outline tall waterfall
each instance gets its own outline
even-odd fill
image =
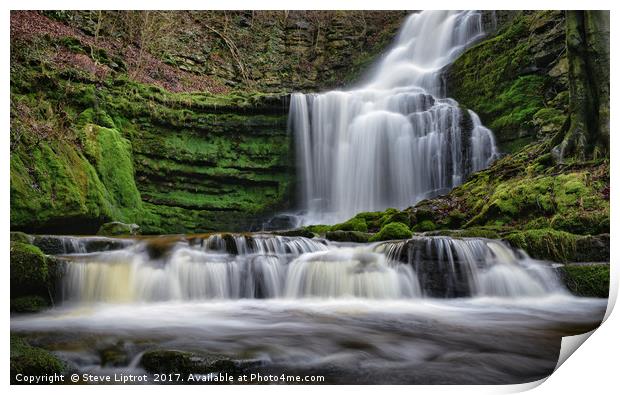
[[[456,101],[446,97],[441,77],[443,68],[449,64],[471,43],[483,35],[481,13],[473,11],[425,11],[411,15],[405,22],[394,45],[377,66],[375,73],[365,84],[353,90],[335,91],[319,94],[294,94],[291,99],[289,120],[296,139],[302,202],[307,223],[333,223],[345,220],[362,211],[378,211],[390,207],[405,208],[420,200],[446,192],[463,181],[467,174],[487,167],[497,154],[492,132],[483,126],[474,112],[463,114]],[[465,120],[471,117],[471,124]]]
[[[426,297],[500,296],[504,297],[537,296],[564,291],[549,264],[530,259],[499,241],[483,239],[454,239],[447,237],[416,237],[406,241],[355,245],[295,237],[286,237],[263,234],[245,235],[216,235],[186,239],[159,238],[120,245],[116,249],[98,252],[68,254],[59,298],[67,302],[89,303],[96,302],[118,303],[196,300],[275,299],[294,300],[312,298],[408,299]],[[88,239],[78,240],[75,245],[91,243]]]

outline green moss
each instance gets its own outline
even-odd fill
[[[139,233],[139,227],[135,224],[127,224],[119,222],[112,222],[103,224],[97,233],[99,235],[111,236],[124,235],[135,235]]]
[[[527,171],[538,172],[548,171],[546,167],[538,168],[535,163],[525,168],[525,174],[501,181],[497,180],[489,181],[478,179],[479,183],[465,185],[474,192],[465,197],[475,216],[468,222],[468,226],[502,223],[514,224],[521,223],[525,228],[542,227],[549,227],[578,234],[595,234],[608,232],[609,203],[600,192],[607,180],[601,184],[593,181],[590,171],[583,171],[560,174],[547,174],[528,176]]]
[[[18,374],[33,376],[37,376],[61,374],[65,371],[65,365],[59,359],[49,352],[39,348],[33,347],[27,343],[24,339],[12,335],[10,341],[10,364],[11,382],[16,385],[15,378]]]
[[[412,229],[415,232],[421,232],[432,231],[436,229],[437,228],[435,224],[430,220],[423,220],[423,221],[416,224]]]
[[[46,257],[41,250],[33,245],[16,242],[11,242],[10,249],[10,271],[11,297],[33,295],[48,296],[48,282],[50,278]]]
[[[337,231],[339,230],[346,231],[368,232],[368,227],[365,220],[363,218],[355,217],[343,223],[332,226],[331,229],[333,231]]]
[[[94,168],[76,149],[69,144],[58,142],[42,142],[28,150],[26,146],[11,154],[11,223],[13,227],[36,230],[44,227],[59,218],[90,218],[94,225],[82,224],[86,227],[98,228],[100,218],[111,218],[113,206],[106,197],[105,188],[99,179]]]
[[[411,220],[409,215],[407,212],[401,211],[389,212],[389,208],[379,222],[381,227],[389,223],[402,223],[409,227],[411,224]]]
[[[458,234],[459,237],[475,237],[492,239],[496,239],[500,238],[500,233],[496,230],[487,228],[480,227],[476,228],[471,228],[462,230]]]
[[[94,163],[98,177],[104,185],[108,201],[114,202],[114,208],[119,211],[112,216],[121,220],[130,221],[138,219],[142,212],[142,201],[134,179],[134,172],[130,142],[122,137],[119,131],[95,125],[89,124],[84,126],[88,143],[85,148],[86,155],[90,158],[90,162]]]
[[[508,234],[505,238],[513,247],[520,248],[524,250],[533,257],[539,259],[545,259],[560,262],[569,262],[576,251],[576,236],[566,232],[549,229],[534,229]]]
[[[52,89],[40,85],[41,71],[17,65],[20,82],[12,92],[12,101],[27,109],[32,116],[26,119],[12,106],[12,129],[30,130],[49,126],[61,130],[65,135],[36,140],[29,134],[16,145],[11,156],[11,223],[13,228],[32,232],[94,234],[106,221],[137,222],[147,233],[168,233],[180,231],[214,230],[220,224],[222,229],[239,230],[246,229],[270,214],[287,206],[293,183],[292,169],[285,115],[271,107],[276,96],[250,92],[223,95],[176,93],[132,81],[120,74],[95,86],[94,81],[66,73],[68,69],[47,72]],[[180,219],[170,221],[175,214]]]
[[[49,301],[45,298],[41,296],[36,295],[32,296],[26,296],[22,297],[12,298],[10,302],[10,308],[12,312],[25,313],[35,313],[40,311],[49,307]]]
[[[402,223],[396,222],[394,223],[390,223],[382,227],[380,231],[370,238],[370,242],[389,240],[403,239],[407,239],[412,237],[412,233],[409,229],[407,225]]]
[[[325,235],[325,233],[331,230],[331,226],[329,225],[322,225],[318,224],[320,225],[312,225],[306,226],[306,229],[313,233],[320,235]]]
[[[602,265],[567,265],[561,268],[566,286],[573,293],[579,296],[607,298],[609,294],[610,272],[609,264]]]
[[[32,237],[22,232],[10,232],[10,241],[13,242],[17,242],[25,244],[30,244],[32,240]]]
[[[325,233],[325,238],[329,240],[342,242],[346,242],[365,243],[369,241],[373,234],[355,231],[348,231],[338,230],[336,231],[329,231]]]
[[[464,106],[477,112],[483,122],[493,130],[503,152],[515,152],[536,139],[538,133],[556,133],[562,125],[566,102],[561,95],[557,100],[546,100],[560,91],[565,92],[568,88],[547,73],[538,70],[539,65],[550,68],[564,56],[553,43],[563,38],[563,28],[564,18],[561,12],[525,12],[520,12],[495,36],[483,41],[464,52],[453,64],[448,73],[448,91]]]

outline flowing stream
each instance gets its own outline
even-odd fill
[[[376,67],[374,74],[362,86],[346,91],[332,91],[320,94],[294,94],[291,99],[289,122],[295,135],[300,172],[303,223],[339,223],[363,211],[379,211],[391,207],[403,209],[423,199],[445,193],[462,182],[469,173],[485,168],[498,156],[492,132],[482,125],[477,115],[471,111],[463,112],[456,101],[446,97],[441,73],[467,46],[483,36],[481,14],[476,11],[423,11],[407,18],[394,44]]]
[[[565,289],[550,263],[537,261],[497,240],[418,236],[409,240],[366,244],[337,243],[321,239],[275,236],[268,234],[215,234],[127,239],[40,237],[33,242],[44,247],[57,246],[63,274],[56,293],[56,307],[43,313],[12,316],[11,332],[28,334],[30,342],[48,348],[68,362],[72,370],[94,374],[145,373],[141,356],[150,350],[182,350],[205,356],[217,355],[232,359],[243,372],[267,375],[322,375],[327,383],[513,383],[530,381],[549,375],[555,366],[562,336],[580,333],[596,327],[605,312],[606,300],[572,297]],[[109,354],[120,356],[110,361]]]

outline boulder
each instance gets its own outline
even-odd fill
[[[351,231],[337,230],[335,231],[329,231],[325,233],[325,238],[332,241],[344,242],[367,243],[373,235],[370,233],[355,231]]]
[[[34,347],[29,344],[22,338],[15,336],[11,336],[10,343],[10,371],[12,384],[20,384],[24,382],[17,382],[15,378],[19,374],[26,376],[38,376],[60,374],[64,373],[66,369],[65,365],[55,356],[51,353],[40,348]]]
[[[128,224],[116,221],[103,224],[97,233],[99,235],[107,236],[130,235],[135,235],[139,234],[139,226],[136,224]]]
[[[228,357],[217,354],[204,354],[200,355],[189,352],[176,350],[152,350],[144,353],[141,359],[140,364],[147,372],[163,374],[178,373],[185,375],[194,374],[221,373],[238,373],[241,369],[241,364],[232,360]]]
[[[558,268],[558,272],[563,281],[570,292],[578,296],[607,298],[609,294],[610,275],[609,264],[604,263],[602,264],[567,264]]]

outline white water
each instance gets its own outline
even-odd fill
[[[504,297],[537,296],[565,292],[549,264],[537,261],[514,251],[500,241],[480,239],[453,239],[446,237],[417,237],[407,241],[356,245],[319,241],[298,237],[259,235],[213,235],[205,239],[177,240],[170,241],[166,252],[153,256],[151,243],[161,243],[161,238],[130,244],[123,249],[98,253],[69,255],[70,260],[65,266],[61,295],[64,302],[83,303],[105,302],[112,303],[259,298],[297,299],[318,298],[412,299],[426,297],[493,296]]]
[[[94,374],[145,374],[139,363],[142,352],[155,349],[184,350],[200,354],[224,354],[234,359],[257,361],[244,373],[323,375],[327,383],[356,384],[488,384],[529,382],[547,376],[555,367],[562,337],[593,329],[601,320],[605,310],[606,300],[554,295],[540,298],[487,298],[404,300],[339,299],[335,300],[293,300],[287,299],[196,302],[180,302],[119,304],[100,304],[93,308],[60,307],[40,314],[11,317],[11,332],[27,334],[29,340],[46,345],[78,371]],[[102,362],[102,350],[111,349],[127,356],[125,364],[109,365]]]
[[[154,350],[180,350],[202,355],[223,355],[243,367],[243,373],[322,375],[328,383],[447,384],[519,383],[539,379],[551,373],[557,360],[561,337],[591,330],[601,321],[607,300],[571,297],[564,289],[549,263],[533,260],[496,240],[437,237],[416,237],[410,240],[360,245],[263,234],[229,235],[179,236],[129,240],[113,244],[119,250],[66,254],[61,295],[54,308],[38,314],[12,316],[11,332],[24,335],[33,343],[52,350],[75,371],[93,374],[146,374],[141,363],[142,353]],[[93,244],[89,238],[76,238],[69,243],[74,251],[83,251]],[[105,360],[110,351],[121,360]]]
[[[445,97],[441,76],[443,68],[449,64],[471,43],[483,35],[480,13],[473,11],[423,11],[407,18],[393,46],[378,65],[370,80],[358,88],[346,91],[335,91],[319,94],[294,94],[291,99],[290,126],[295,133],[300,172],[302,204],[305,214],[304,223],[334,223],[343,221],[362,211],[378,211],[390,207],[405,208],[422,199],[446,192],[463,181],[468,173],[485,168],[497,155],[492,132],[483,126],[474,112],[469,112],[473,125],[470,137],[462,127],[463,114],[454,100]]]

